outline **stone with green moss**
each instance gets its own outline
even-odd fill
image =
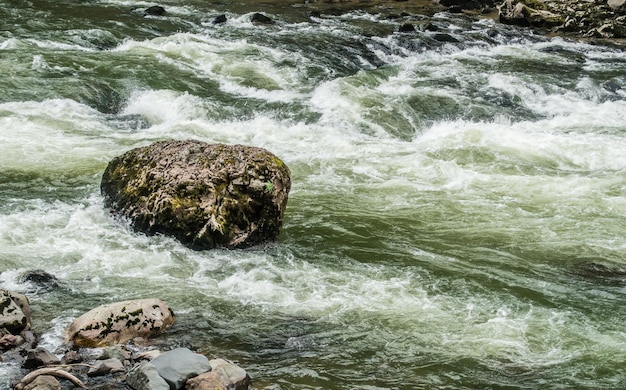
[[[210,144],[193,140],[181,141],[169,140],[134,149],[112,160],[102,176],[101,189],[106,204],[114,213],[127,219],[136,230],[149,234],[164,234],[173,236],[193,249],[225,248],[244,248],[277,241],[291,185],[289,168],[277,156],[262,148],[238,145]]]
[[[123,343],[136,337],[148,338],[154,336],[173,324],[175,317],[173,312],[166,303],[158,299],[139,299],[112,303],[99,306],[85,313],[73,321],[67,331],[67,340],[76,346],[89,347],[104,347]]]

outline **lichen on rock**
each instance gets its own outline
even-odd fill
[[[207,249],[216,247],[235,248],[245,248],[277,240],[291,184],[289,170],[283,161],[265,149],[241,145],[210,144],[195,140],[181,141],[169,140],[134,149],[112,160],[102,176],[101,189],[106,205],[116,214],[128,219],[136,230],[150,234],[160,233],[174,236],[183,243],[195,249]]]
[[[136,337],[148,338],[157,334],[172,324],[175,319],[174,313],[165,302],[157,299],[140,299],[106,304],[93,309],[82,315],[71,324],[67,331],[67,340],[77,346],[90,347],[103,347],[123,343]]]
[[[19,334],[22,330],[29,329],[31,321],[30,317],[31,313],[28,298],[21,294],[3,289],[0,289],[0,329],[4,328],[13,335]]]

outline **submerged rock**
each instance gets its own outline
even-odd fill
[[[145,9],[144,14],[146,16],[162,16],[166,14],[167,13],[164,7],[160,6],[152,6]]]
[[[165,302],[157,299],[141,299],[102,305],[82,315],[71,324],[67,331],[67,340],[78,346],[89,347],[102,347],[122,343],[137,337],[147,338],[157,334],[172,324],[175,319],[174,313]]]
[[[587,260],[576,264],[574,271],[576,274],[587,279],[602,282],[608,284],[626,284],[626,269],[620,268],[616,266],[603,263],[601,260]]]
[[[277,240],[291,184],[289,169],[280,159],[265,149],[240,145],[209,144],[195,140],[183,141],[171,141],[158,142],[146,147],[134,149],[112,160],[103,174],[101,188],[107,206],[116,213],[128,219],[136,230],[151,234],[161,233],[173,236],[194,249],[205,249],[217,247],[236,248],[245,248]]]
[[[218,24],[222,24],[227,22],[227,18],[225,14],[220,14],[210,18],[209,21],[210,23],[215,25]]]
[[[52,287],[56,287],[58,284],[58,279],[53,275],[41,269],[27,271],[21,274],[18,278],[18,283],[31,283],[36,286],[45,288]]]
[[[263,24],[267,25],[275,23],[274,22],[274,20],[267,16],[263,14],[259,13],[253,13],[250,20],[254,24]]]

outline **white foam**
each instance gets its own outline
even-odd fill
[[[217,82],[223,91],[245,97],[266,100],[270,102],[289,102],[301,96],[298,90],[304,77],[297,68],[286,67],[277,65],[286,60],[299,60],[299,56],[289,55],[277,49],[256,45],[243,40],[229,40],[213,38],[209,36],[186,33],[180,33],[167,37],[162,37],[143,42],[129,41],[117,47],[115,51],[126,51],[157,55],[160,60],[183,69],[193,68],[196,72]]]
[[[112,144],[106,137],[108,128],[103,124],[102,116],[98,111],[68,99],[56,99],[39,102],[29,101],[0,103],[0,126],[4,129],[0,137],[0,164],[6,170],[12,169],[19,171],[30,169],[42,172],[49,171],[64,171],[71,167],[74,172],[97,172],[111,154]]]
[[[168,90],[148,90],[146,91],[136,91],[131,95],[122,111],[123,115],[140,115],[152,124],[162,124],[164,123],[177,124],[185,121],[203,117],[205,111],[203,110],[204,102],[199,98],[188,93],[179,93]]]

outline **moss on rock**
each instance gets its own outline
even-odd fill
[[[177,141],[171,140],[158,142],[148,146],[134,149],[112,160],[103,174],[101,188],[106,204],[114,213],[129,219],[136,230],[151,234],[161,233],[174,236],[183,243],[195,249],[205,249],[217,247],[244,248],[277,240],[291,184],[289,170],[283,161],[265,149],[240,145],[209,144],[198,141]]]

